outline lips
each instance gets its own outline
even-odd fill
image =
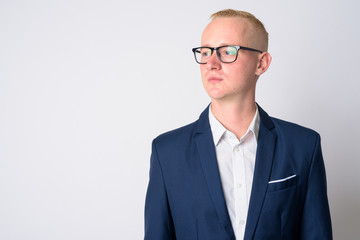
[[[217,83],[222,81],[223,79],[219,77],[211,76],[213,77],[209,77],[208,80],[208,82],[213,83]]]

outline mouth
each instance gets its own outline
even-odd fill
[[[209,77],[208,80],[209,83],[217,83],[222,81],[223,79],[219,77]]]

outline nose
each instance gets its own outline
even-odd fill
[[[215,50],[208,60],[206,66],[207,70],[220,70],[221,68],[221,63],[217,55],[217,53]]]

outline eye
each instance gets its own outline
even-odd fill
[[[207,57],[211,55],[210,51],[209,50],[205,50],[200,54],[204,57]]]
[[[219,52],[221,56],[226,57],[231,57],[236,56],[237,52],[237,49],[233,47],[229,47],[231,46],[227,47],[224,47],[220,48]]]
[[[211,50],[207,49],[203,49],[201,52],[201,56],[206,57],[211,56]]]
[[[232,56],[236,55],[236,51],[237,52],[235,48],[227,48],[224,52],[223,54],[225,55]]]

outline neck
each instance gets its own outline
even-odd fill
[[[256,105],[254,100],[245,102],[246,101],[228,103],[230,102],[224,103],[213,99],[212,101],[211,108],[212,112],[218,121],[228,130],[232,132],[236,135],[239,140],[246,132],[248,128],[251,123],[256,112]]]

